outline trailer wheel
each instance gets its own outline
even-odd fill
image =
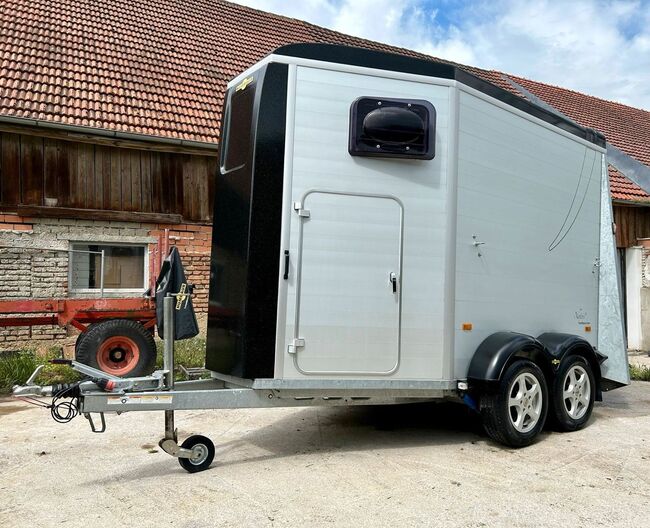
[[[548,393],[544,375],[538,366],[529,360],[518,360],[508,367],[503,375],[495,392],[481,396],[481,414],[484,427],[489,436],[498,442],[511,447],[523,447],[531,444],[543,428],[546,418],[548,406]]]
[[[591,416],[595,398],[595,385],[593,372],[587,361],[583,357],[573,355],[565,358],[558,370],[553,387],[552,400],[552,415],[554,423],[560,431],[575,431],[583,428]]]
[[[138,322],[124,319],[115,319],[94,324],[78,342],[76,357],[77,361],[116,376],[127,377],[145,376],[151,373],[155,367],[156,355],[156,348],[152,333]]]
[[[199,435],[194,435],[189,437],[182,443],[181,448],[193,450],[196,452],[196,456],[192,458],[177,458],[180,464],[188,473],[194,473],[206,470],[213,461],[215,454],[215,447],[212,441],[207,437]]]

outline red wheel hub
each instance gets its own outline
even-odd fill
[[[140,352],[139,348],[133,340],[124,336],[114,336],[105,340],[101,345],[97,353],[97,361],[99,366],[102,371],[115,375],[120,376],[126,375],[134,369],[138,362],[140,357]]]

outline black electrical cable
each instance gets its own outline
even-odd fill
[[[79,386],[80,382],[70,384],[64,384],[59,386],[53,391],[51,404],[49,406],[52,417],[57,423],[67,423],[80,414],[80,391]]]

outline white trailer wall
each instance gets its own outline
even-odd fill
[[[445,341],[445,262],[448,237],[447,177],[450,91],[444,80],[438,85],[391,78],[389,72],[378,76],[299,66],[290,66],[288,101],[295,101],[295,107],[289,109],[285,177],[285,216],[283,242],[290,250],[292,266],[288,281],[280,281],[280,306],[287,304],[279,319],[276,376],[287,378],[343,378],[442,379]],[[428,161],[351,157],[348,151],[349,111],[354,100],[362,96],[425,99],[436,108],[436,157]],[[384,254],[397,246],[400,213],[402,217],[401,307],[389,289],[389,272],[394,270],[394,256]],[[287,352],[295,337],[305,338],[304,345],[293,354]],[[301,217],[292,209],[295,201],[311,212],[309,218]],[[299,306],[298,331],[294,333],[297,307]],[[303,269],[301,280],[297,279],[301,265]]]
[[[465,87],[459,92],[458,187],[455,325],[455,376],[463,379],[472,355],[482,340],[495,331],[515,331],[535,336],[547,331],[562,332],[584,336],[593,346],[597,344],[601,167],[603,160],[602,149],[500,103],[496,103]],[[472,331],[462,331],[462,323],[472,323]]]
[[[291,261],[289,280],[280,280],[275,377],[290,379],[343,379],[347,378],[425,380],[464,379],[474,351],[486,336],[499,331],[515,331],[535,336],[548,331],[580,335],[596,347],[598,343],[599,301],[598,297],[603,149],[463,85],[440,79],[426,79],[370,70],[346,71],[290,64],[285,161],[282,246],[290,249]],[[353,157],[348,154],[349,114],[353,101],[362,96],[425,99],[436,108],[436,157],[431,161]],[[388,272],[397,269],[402,286],[393,304],[387,296]],[[303,217],[296,213],[296,205],[308,212]],[[464,323],[471,323],[471,330],[463,330]]]

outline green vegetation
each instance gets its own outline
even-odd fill
[[[38,359],[32,352],[24,351],[19,352],[11,352],[5,353],[0,356],[0,392],[10,392],[13,385],[25,382],[29,377],[39,363]]]
[[[197,337],[175,342],[175,379],[178,381],[183,381],[187,379],[179,367],[181,365],[186,368],[202,368],[205,364],[205,356],[206,342],[205,338],[199,336]],[[164,344],[162,340],[156,339],[157,355],[156,367],[160,369],[163,367],[163,350]],[[203,377],[209,377],[208,375]]]
[[[38,354],[33,350],[28,349],[15,352],[0,353],[0,393],[9,393],[14,385],[25,383],[38,365],[44,364],[45,366],[36,380],[37,383],[46,385],[60,383],[69,383],[80,379],[80,375],[65,365],[53,365],[49,363],[50,359],[61,357],[60,348],[52,347],[44,354]]]
[[[45,364],[44,368],[39,375],[36,382],[43,385],[62,383],[70,383],[78,380],[82,377],[67,365],[53,365],[49,363],[50,359],[62,357],[60,347],[51,347],[45,354],[38,354],[35,350],[27,349],[15,352],[0,353],[0,393],[10,393],[14,385],[24,384],[39,364]],[[187,368],[204,367],[206,342],[202,336],[187,340],[177,341],[175,347],[175,379],[179,381],[187,379],[179,367],[181,365]],[[157,353],[157,368],[162,368],[163,362],[163,341],[156,339]]]
[[[199,337],[175,342],[175,361],[176,365],[182,365],[187,368],[196,367],[203,367],[205,360],[205,352],[206,342],[204,338]],[[157,355],[157,368],[162,368],[163,364],[163,352],[164,344],[162,340],[156,339]]]
[[[629,367],[630,371],[630,376],[632,380],[645,381],[650,381],[650,367],[641,365],[632,365],[632,363]]]

